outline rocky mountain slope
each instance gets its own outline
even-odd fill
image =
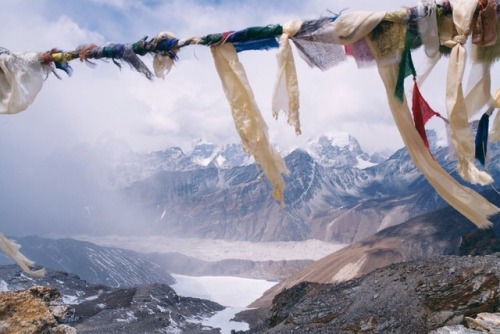
[[[103,247],[87,242],[70,239],[51,239],[34,236],[15,239],[21,245],[23,254],[34,261],[38,265],[56,270],[73,273],[92,284],[101,284],[113,287],[129,287],[154,283],[172,284],[176,281],[165,268],[147,259],[140,254],[132,251],[115,248]],[[4,257],[3,262],[0,258],[0,264],[12,263]]]
[[[454,255],[491,253],[500,249],[498,236],[500,236],[500,215],[494,216],[491,220],[494,224],[490,230],[479,230],[463,216],[449,206],[439,210],[413,218],[402,224],[385,229],[366,239],[348,246],[311,264],[296,274],[281,282],[265,293],[265,295],[251,305],[255,307],[269,306],[273,297],[280,292],[304,281],[323,283],[329,283],[338,282],[361,276],[378,268],[394,263],[431,258],[437,255]],[[483,194],[492,202],[500,206],[500,195],[494,191],[490,191]]]
[[[264,324],[246,333],[409,333],[428,333],[432,330],[448,325],[457,325],[465,323],[466,317],[473,317],[482,312],[500,312],[498,298],[500,291],[500,254],[478,257],[439,256],[431,259],[390,265],[359,278],[335,284],[324,284],[304,282],[282,292],[274,300],[269,316]]]

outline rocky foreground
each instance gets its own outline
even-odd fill
[[[483,313],[494,313],[500,311],[500,252],[492,255],[482,256],[439,256],[429,260],[395,264],[380,269],[359,278],[336,284],[324,284],[303,282],[278,294],[275,298],[266,320],[246,333],[424,333],[439,329],[440,333],[449,333],[442,326],[467,326],[473,328],[482,328],[475,325],[482,322],[483,315],[474,320],[477,315]],[[499,323],[490,325],[491,332],[500,333]],[[470,328],[467,333],[475,333]]]
[[[303,282],[278,294],[269,309],[259,309],[240,315],[239,319],[247,319],[252,328],[246,334],[271,333],[458,333],[500,332],[500,253],[483,256],[439,256],[431,259],[395,264],[374,271],[356,279],[334,284],[327,284]],[[3,289],[26,288],[18,292],[8,291],[0,293],[0,333],[9,333],[85,333],[220,333],[219,329],[206,327],[200,324],[202,319],[224,307],[208,301],[177,296],[174,291],[164,284],[155,284],[135,288],[115,289],[102,286],[89,286],[72,275],[49,271],[49,280],[38,282],[26,277],[18,271],[6,279],[2,270]],[[29,285],[50,284],[59,288],[37,286],[29,289]],[[7,270],[15,270],[15,266],[7,266]],[[68,299],[73,294],[76,299]]]
[[[31,278],[24,275],[17,266],[0,266],[0,288],[4,290],[0,295],[0,334],[42,334],[104,333],[108,334],[143,333],[220,333],[219,329],[208,327],[201,324],[203,318],[209,317],[225,307],[207,300],[179,296],[167,284],[152,284],[131,288],[113,288],[101,285],[91,285],[74,275],[48,270],[45,278]]]

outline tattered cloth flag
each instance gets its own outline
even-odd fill
[[[11,54],[8,50],[0,48],[0,114],[14,114],[23,111],[31,105],[41,89],[46,78],[52,70],[51,66],[41,63],[38,54],[33,52],[20,54]]]
[[[415,82],[416,72],[411,55],[410,44],[410,40],[411,36],[407,30],[405,40],[405,46],[403,51],[401,55],[401,60],[399,66],[398,78],[394,94],[396,98],[402,102],[405,94],[404,87],[404,81],[406,77],[412,75]]]
[[[316,67],[323,71],[332,67],[345,60],[346,57],[344,48],[337,43],[334,29],[331,23],[335,21],[337,17],[326,17],[321,19],[304,21],[301,26],[299,31],[295,33],[292,39],[297,48],[300,57],[311,67]]]
[[[27,258],[19,251],[20,245],[11,240],[7,239],[1,232],[0,235],[0,250],[10,258],[22,268],[24,272],[32,276],[37,277],[42,277],[46,274],[44,269],[32,270],[29,267],[34,265],[34,262]]]
[[[153,66],[154,72],[156,77],[164,79],[165,75],[169,73],[174,64],[174,61],[178,58],[177,54],[178,50],[177,46],[179,41],[172,33],[168,32],[162,32],[156,36],[148,43],[149,47],[155,50],[155,54],[153,60]]]
[[[500,118],[497,113],[492,125],[492,128],[489,134],[489,139],[488,137],[489,142],[493,142],[500,141]],[[489,108],[492,109],[492,113],[494,108],[500,108],[500,89],[497,89],[497,90],[494,96],[492,96],[490,101],[489,102]]]
[[[418,12],[419,10],[419,18],[417,22],[419,34],[426,54],[431,59],[436,57],[439,53],[439,35],[437,21],[437,15],[436,4],[435,0],[419,0],[417,7]]]
[[[232,43],[235,48],[236,52],[240,52],[252,50],[267,50],[280,47],[277,41],[277,36],[281,35],[283,31],[283,27],[277,24],[275,25],[270,25],[263,27],[252,27],[242,30],[233,32],[227,36],[224,42],[227,43]]]
[[[477,6],[477,1],[467,0],[460,0],[453,6],[453,20],[455,27],[454,33],[452,38],[445,41],[442,44],[452,49],[449,58],[449,64],[447,78],[446,103],[451,132],[452,143],[454,146],[458,161],[457,166],[457,170],[460,176],[465,180],[473,184],[487,185],[493,183],[493,179],[487,172],[479,170],[474,163],[475,149],[471,132],[469,126],[467,107],[462,88],[462,81],[465,67],[466,57],[466,51],[463,45],[466,43]]]
[[[352,44],[345,45],[345,52],[347,56],[353,57],[356,63],[358,68],[362,68],[367,67],[372,65],[376,65],[374,57],[367,43],[365,37]]]
[[[441,117],[441,115],[433,110],[421,95],[416,79],[416,72],[411,54],[411,47],[410,49],[412,34],[407,30],[406,36],[405,47],[401,55],[401,60],[399,66],[398,76],[394,96],[403,103],[405,94],[404,83],[405,78],[412,74],[414,83],[412,98],[412,110],[415,127],[420,135],[426,147],[429,148],[429,144],[425,129],[425,125],[429,119],[435,116]]]
[[[131,68],[144,75],[147,79],[151,80],[153,79],[153,75],[149,69],[140,59],[134,52],[134,44],[107,43],[104,47],[97,47],[87,51],[87,58],[96,59],[108,58],[112,60],[115,65],[121,69],[121,64],[115,60],[123,61],[128,64]]]
[[[273,196],[284,207],[284,190],[285,184],[283,176],[289,173],[284,161],[280,155],[270,144],[268,134],[267,126],[256,103],[244,69],[238,58],[236,51],[232,44],[227,43],[220,45],[211,47],[216,68],[222,83],[223,88],[230,106],[236,129],[241,138],[243,150],[254,156],[255,160],[262,168],[264,173],[274,187]]]
[[[277,120],[280,110],[286,114],[288,123],[294,126],[295,131],[297,135],[301,134],[299,114],[299,93],[298,82],[294,59],[289,40],[289,38],[294,36],[299,30],[302,24],[302,20],[291,20],[283,26],[283,32],[280,38],[279,45],[279,50],[277,54],[278,68],[277,76],[273,92],[272,107],[273,117]]]
[[[497,33],[496,28],[498,20],[497,11],[497,5],[496,0],[478,0],[478,12],[474,28],[472,34],[472,43],[482,46],[491,46],[496,44],[497,40]]]

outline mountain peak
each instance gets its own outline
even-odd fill
[[[357,140],[348,133],[344,132],[330,132],[315,138],[308,139],[306,151],[321,165],[328,167],[334,167],[338,168],[345,167],[354,167],[365,168],[375,164],[371,163],[369,155],[362,150]]]
[[[220,147],[218,145],[209,142],[203,139],[197,139],[193,144],[193,149],[190,155],[190,160],[196,165],[202,166],[206,167],[212,162],[220,151]]]
[[[308,146],[315,145],[329,145],[339,147],[345,147],[351,145],[351,140],[354,140],[357,144],[357,141],[346,132],[340,132],[332,131],[325,134],[309,139],[307,144]]]

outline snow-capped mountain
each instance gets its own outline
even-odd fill
[[[331,132],[308,141],[306,150],[316,162],[326,167],[334,167],[338,168],[347,167],[353,167],[364,168],[372,166],[375,164],[370,158],[370,156],[362,150],[358,142],[355,138],[344,132]]]
[[[111,188],[118,189],[124,188],[137,181],[143,180],[159,172],[166,171],[185,171],[214,166],[221,169],[228,169],[240,166],[245,166],[254,163],[253,157],[243,151],[240,144],[228,144],[221,146],[200,139],[193,142],[191,150],[185,152],[181,147],[171,147],[164,150],[141,154],[135,153],[128,153],[121,156],[108,166],[107,170],[109,185]]]
[[[305,150],[295,150],[284,158],[290,173],[285,179],[285,208],[281,208],[272,198],[272,189],[259,167],[255,164],[227,169],[221,169],[214,165],[191,170],[162,172],[136,183],[124,191],[136,203],[142,203],[143,207],[150,214],[149,219],[157,222],[160,230],[182,236],[236,240],[271,241],[305,240],[311,238],[349,243],[366,238],[381,229],[401,223],[412,217],[436,209],[445,204],[414,165],[405,149],[401,149],[379,164],[362,169],[358,168],[360,159],[369,159],[352,137],[347,135],[332,137],[323,136],[310,143],[316,158]],[[456,163],[448,159],[448,148],[433,144],[431,148],[436,159],[454,176]],[[495,177],[499,150],[490,149],[491,160],[490,171]],[[437,143],[436,137],[430,132],[429,137],[431,143]]]
[[[123,188],[130,185],[134,182],[146,179],[156,173],[164,171],[185,171],[214,166],[220,169],[228,169],[246,166],[254,163],[253,157],[242,150],[240,143],[232,143],[220,146],[202,139],[198,139],[193,142],[190,150],[183,151],[181,147],[171,147],[164,150],[145,154],[132,154],[128,152],[120,157],[109,170],[110,177],[107,178],[113,183],[115,188]],[[365,152],[361,148],[357,140],[346,133],[332,133],[309,140],[306,150],[317,163],[325,167],[356,167],[361,169],[369,167],[381,162],[383,158],[377,155],[373,159]],[[385,152],[383,157],[387,158],[390,154]]]

